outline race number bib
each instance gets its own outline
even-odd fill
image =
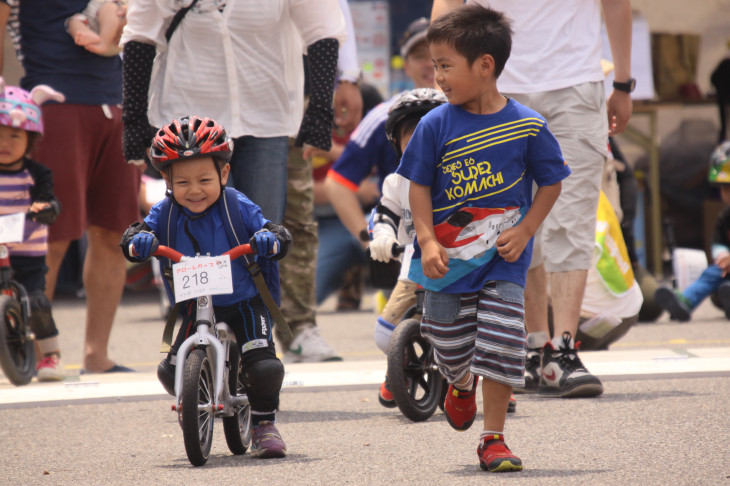
[[[0,243],[11,243],[22,242],[23,238],[25,218],[25,213],[16,213],[7,215],[0,216]]]
[[[175,301],[179,302],[205,295],[231,294],[233,292],[230,256],[224,255],[215,257],[206,257],[202,256],[189,259],[173,264],[173,279],[175,295]]]

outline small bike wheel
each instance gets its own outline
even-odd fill
[[[0,326],[0,366],[8,380],[15,385],[25,385],[31,381],[35,370],[35,346],[23,317],[22,311],[19,302],[8,295],[0,295],[0,315],[2,322]]]
[[[390,388],[396,403],[403,415],[415,422],[426,420],[433,415],[442,397],[443,380],[435,364],[431,345],[420,333],[420,321],[415,319],[408,319],[397,325],[391,337],[388,355],[388,378]]]
[[[214,399],[213,378],[210,363],[204,349],[195,349],[190,353],[185,361],[184,377],[181,401],[182,413],[182,419],[181,423],[186,451],[190,463],[194,466],[202,466],[207,460],[210,453],[212,442],[214,419]]]
[[[251,439],[251,409],[249,404],[235,408],[233,416],[222,418],[225,437],[229,449],[233,454],[240,455],[245,454],[250,445]],[[245,390],[240,375],[241,364],[240,351],[236,343],[230,343],[229,362],[230,367],[229,378],[229,388],[231,396],[240,396],[245,394]]]

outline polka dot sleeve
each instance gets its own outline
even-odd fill
[[[332,105],[335,77],[337,66],[339,43],[336,39],[321,39],[308,47],[307,57],[309,65],[310,83],[310,99],[302,121],[295,145],[300,147],[305,143],[326,151],[330,150],[331,144],[333,121],[333,112]]]
[[[126,161],[145,159],[147,149],[150,145],[155,130],[149,125],[147,114],[148,104],[148,93],[153,62],[157,50],[154,45],[132,41],[124,44],[123,57],[123,150]]]

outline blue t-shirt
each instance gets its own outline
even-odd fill
[[[192,241],[187,235],[184,229],[185,220],[188,220],[188,229],[199,245],[203,256],[208,253],[212,256],[218,256],[231,249],[228,240],[225,225],[230,224],[222,218],[219,204],[215,204],[206,215],[197,219],[190,219],[191,212],[183,208],[178,213],[175,241],[174,249],[186,256],[194,256],[195,252]],[[213,295],[213,302],[214,306],[229,306],[244,300],[252,299],[259,294],[245,264],[245,259],[241,257],[231,262],[233,285],[233,294],[227,295]],[[248,242],[251,236],[262,228],[269,221],[263,216],[259,207],[239,192],[237,198],[247,234],[238,235],[243,241]],[[156,235],[159,227],[158,223],[163,202],[159,202],[151,208],[150,212],[144,221]]]
[[[397,173],[416,183],[431,187],[434,230],[439,243],[444,246],[449,256],[449,271],[442,279],[429,279],[423,273],[420,262],[421,253],[416,240],[409,278],[429,290],[451,293],[477,292],[489,280],[507,280],[524,287],[532,252],[532,239],[516,262],[508,263],[498,255],[495,242],[502,231],[519,223],[529,209],[532,201],[532,184],[534,180],[539,186],[556,184],[571,173],[564,160],[558,144],[541,115],[509,98],[507,105],[497,113],[488,115],[473,114],[456,105],[446,104],[434,109],[421,119],[404,153]]]
[[[20,40],[25,75],[20,82],[22,88],[29,90],[40,84],[48,85],[64,94],[66,98],[66,103],[75,104],[98,105],[107,104],[114,105],[122,103],[122,65],[120,56],[107,57],[96,55],[77,45],[65,29],[64,22],[70,15],[83,11],[89,0],[23,0],[19,2]]]
[[[379,189],[382,189],[382,183],[386,176],[394,172],[398,165],[397,157],[385,134],[385,124],[387,120],[389,109],[401,94],[399,94],[381,103],[371,110],[360,123],[353,133],[342,154],[335,162],[328,175],[352,190],[356,192],[361,182],[371,175],[373,168],[377,169],[379,181]]]

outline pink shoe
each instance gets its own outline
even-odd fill
[[[41,361],[37,363],[36,367],[38,382],[62,381],[65,377],[65,369],[60,358],[56,355],[52,355],[42,359]]]

